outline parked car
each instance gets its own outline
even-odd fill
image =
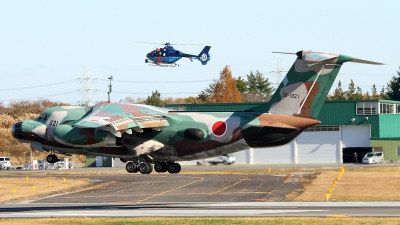
[[[31,163],[25,163],[23,169],[28,170],[32,169]]]
[[[234,163],[235,163],[236,158],[235,158],[234,154],[225,154],[225,155],[212,158],[205,160],[207,162],[211,165],[215,165],[219,164],[230,165]]]
[[[383,163],[384,157],[383,153],[381,152],[369,152],[363,157],[362,162],[362,163],[367,164]]]
[[[10,157],[0,157],[0,169],[4,169],[8,170],[11,169],[11,165],[12,167]]]
[[[43,170],[48,169],[48,165],[49,163],[45,160],[38,160],[37,163],[38,161],[38,166],[39,170]]]

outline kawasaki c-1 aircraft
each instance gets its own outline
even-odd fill
[[[21,142],[30,143],[32,148],[42,151],[48,151],[47,162],[57,162],[55,153],[68,154],[77,154],[114,157],[126,162],[126,170],[131,173],[139,171],[143,174],[151,173],[153,169],[158,172],[180,173],[181,167],[177,161],[195,160],[218,156],[251,148],[264,147],[273,147],[287,144],[295,138],[305,129],[320,123],[316,118],[335,79],[343,63],[350,62],[373,64],[381,64],[340,54],[306,51],[299,51],[293,65],[279,86],[269,102],[254,108],[250,111],[222,111],[218,112],[186,111],[176,111],[140,104],[100,104],[91,108],[70,106],[60,106],[48,108],[36,119],[17,122],[11,128],[12,135]]]

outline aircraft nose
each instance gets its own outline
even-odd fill
[[[16,123],[11,127],[11,133],[13,137],[17,139],[21,139],[23,138],[22,133],[22,121],[20,121]]]

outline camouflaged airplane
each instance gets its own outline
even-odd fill
[[[232,153],[250,148],[265,147],[274,147],[287,144],[295,138],[305,129],[320,123],[316,118],[335,79],[343,63],[350,62],[373,64],[381,64],[340,54],[306,51],[299,51],[295,62],[279,86],[269,102],[254,108],[250,111],[221,111],[217,112],[191,111],[176,111],[140,104],[102,104],[91,107],[61,106],[48,108],[36,119],[17,122],[12,126],[11,130],[13,137],[24,143],[30,143],[33,149],[50,152],[46,159],[50,164],[58,161],[56,153],[65,154],[77,154],[114,157],[126,162],[126,170],[131,173],[139,172],[146,175],[154,171],[159,172],[180,173],[181,165],[177,161],[197,160]]]

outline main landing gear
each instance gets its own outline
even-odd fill
[[[152,163],[145,161],[138,161],[138,163],[137,163],[133,161],[130,161],[126,163],[126,168],[127,172],[131,173],[135,173],[139,172],[143,174],[149,174],[153,171],[153,167]],[[154,170],[159,173],[163,173],[168,171],[170,173],[178,173],[181,171],[181,167],[179,163],[163,162],[158,162],[154,164]]]

